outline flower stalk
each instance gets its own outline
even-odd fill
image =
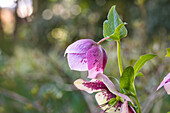
[[[110,38],[111,37],[106,37],[102,39],[98,42],[96,43],[99,44],[104,41]]]
[[[118,62],[119,68],[120,76],[122,76],[123,71],[121,59],[120,46],[120,40],[118,40],[117,43],[117,52]]]
[[[142,113],[141,110],[139,101],[136,95],[134,97],[136,101],[136,103],[138,107],[138,113]]]

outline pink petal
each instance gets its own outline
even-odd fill
[[[130,106],[129,106],[127,101],[125,101],[122,106],[121,109],[121,113],[136,113],[134,109]]]
[[[164,78],[162,82],[160,84],[157,89],[158,91],[164,84],[165,86],[166,80],[167,82],[170,78],[170,73],[167,73],[169,74],[165,77]]]
[[[102,49],[101,46],[95,45],[97,46],[94,46],[90,49],[87,51],[87,56],[88,66],[89,74],[88,78],[95,78],[98,73],[103,73],[104,69],[103,62],[103,58],[104,54]]]
[[[69,53],[67,57],[69,66],[71,69],[72,70],[83,71],[87,71],[88,70],[87,61],[86,54],[84,53]]]
[[[168,95],[170,95],[170,82],[167,82],[164,86],[165,89]]]
[[[122,106],[121,109],[121,113],[129,113],[128,107],[128,103],[129,102],[125,101]]]
[[[65,52],[65,54],[68,53],[86,53],[92,46],[96,44],[97,43],[90,39],[82,39],[80,40],[79,40],[75,42],[68,46]]]
[[[127,101],[125,101],[121,107],[121,113],[136,113],[136,111],[132,108],[134,107],[129,106]]]
[[[104,71],[107,61],[107,55],[106,51],[102,48],[103,54],[103,67],[102,65],[103,69],[102,67],[103,71]]]
[[[78,89],[83,90],[91,94],[91,93],[100,91],[107,90],[107,87],[103,84],[104,83],[95,79],[91,80],[92,81],[87,81],[80,79],[79,79],[75,81],[74,84]]]
[[[128,101],[132,102],[128,96],[120,93],[118,92],[117,91],[114,85],[107,76],[101,73],[100,73],[96,76],[96,80],[97,79],[101,81],[105,84],[109,91],[116,95],[117,95],[123,98]]]

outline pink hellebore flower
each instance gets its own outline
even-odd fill
[[[107,76],[101,73],[99,73],[98,75],[97,73],[96,79],[92,79],[91,81],[87,81],[80,79],[76,80],[74,83],[74,84],[78,89],[83,90],[89,93],[98,92],[95,96],[97,102],[101,108],[105,111],[103,112],[116,113],[136,113],[132,107],[128,105],[128,101],[132,102],[128,96],[120,93],[118,92],[117,91],[114,85]],[[117,99],[115,98],[119,97],[119,100],[114,102],[116,102],[116,104],[112,105],[109,104],[110,100],[113,98]],[[125,100],[124,103],[121,101],[120,97],[124,99]]]
[[[99,44],[94,41],[90,39],[81,39],[68,46],[65,52],[66,55],[68,52],[68,56],[67,56],[69,67],[72,69],[70,70],[85,71],[89,70],[89,74],[88,78],[95,78],[98,73],[103,73],[104,70],[106,65],[107,59],[107,55],[105,51]]]
[[[157,89],[158,91],[163,85],[165,89],[169,96],[170,94],[170,73],[165,77],[164,78],[162,82],[161,82]]]

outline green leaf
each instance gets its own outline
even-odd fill
[[[133,93],[134,95],[136,91],[135,92],[134,81],[135,77],[134,72],[134,70],[132,66],[130,66],[126,68],[125,69],[123,72],[122,76],[120,78],[120,88],[127,90]]]
[[[127,36],[127,31],[124,25],[126,24],[124,23],[122,23],[121,19],[120,19],[118,14],[117,13],[115,9],[116,6],[114,4],[110,10],[107,17],[108,20],[105,20],[103,24],[103,33],[104,37],[105,37],[109,36],[114,35],[112,39],[117,40],[118,40],[126,36]],[[115,37],[116,36],[118,37]]]
[[[164,57],[170,57],[170,48],[166,48],[167,52],[166,56]]]
[[[154,58],[155,57],[157,56],[153,54],[146,54],[139,57],[141,58],[135,63],[134,68],[134,72],[135,76],[136,74],[142,67],[146,62]]]
[[[111,39],[115,40],[119,40],[120,38],[120,36],[119,36],[121,28],[125,26],[124,25],[128,24],[127,23],[123,23],[121,24],[117,27],[115,31],[110,37]]]
[[[143,73],[140,72],[135,75],[139,77],[144,77]]]

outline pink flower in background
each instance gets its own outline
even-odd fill
[[[169,96],[170,94],[170,73],[165,77],[164,78],[162,82],[161,82],[157,89],[158,91],[163,85],[165,89]]]
[[[88,78],[95,78],[98,73],[103,73],[104,70],[106,65],[107,59],[107,55],[104,49],[97,43],[90,39],[81,39],[68,46],[65,52],[66,55],[68,53],[67,57],[69,66],[71,69],[72,70],[83,71],[87,71],[88,69],[89,73]]]
[[[123,94],[119,93],[116,89],[114,85],[107,76],[101,73],[100,73],[96,75],[96,79],[92,79],[91,81],[87,81],[80,79],[76,80],[74,83],[74,84],[78,89],[83,90],[91,94],[91,93],[98,92],[95,96],[96,100],[99,105],[104,111],[104,112],[117,113],[119,112],[124,113],[135,113],[134,109],[130,106],[128,105],[127,101],[131,101],[129,97]],[[110,105],[109,102],[112,98],[117,98],[115,97],[120,97],[124,99],[125,100],[124,104],[121,100],[115,101],[118,102],[114,105]]]

